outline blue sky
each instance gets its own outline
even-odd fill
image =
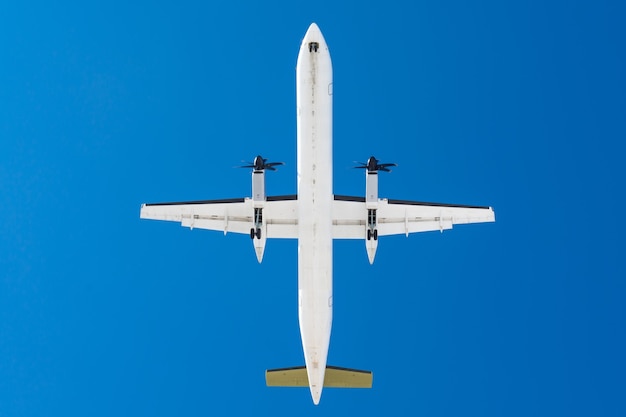
[[[625,415],[626,274],[621,213],[624,187],[623,144],[626,134],[625,6],[618,1],[432,2],[177,2],[62,2],[4,2],[0,12],[0,416],[340,415],[417,415],[432,416]],[[451,231],[381,239],[375,264],[370,267],[362,241],[335,242],[335,310],[329,362],[334,365],[374,370],[373,390],[325,390],[320,405],[314,408],[308,390],[265,388],[264,369],[303,364],[297,319],[297,249],[295,241],[269,241],[263,264],[258,264],[248,237],[184,229],[175,224],[138,220],[142,202],[249,196],[250,172],[231,168],[260,154],[287,164],[267,177],[270,195],[295,193],[295,63],[300,41],[311,21],[318,23],[330,47],[334,69],[334,189],[337,194],[363,195],[364,174],[349,167],[371,155],[400,166],[380,180],[381,197],[494,206],[496,224],[460,226]]]

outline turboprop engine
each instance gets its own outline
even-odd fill
[[[394,163],[382,163],[373,156],[371,156],[366,163],[356,162],[361,165],[353,167],[359,169],[366,169],[366,195],[365,202],[368,213],[367,218],[367,223],[364,231],[364,235],[366,247],[370,264],[374,262],[375,255],[377,250],[378,242],[378,230],[377,211],[379,203],[378,194],[378,171],[391,172],[390,167],[398,165]]]
[[[283,165],[283,162],[267,162],[267,159],[262,157],[261,155],[257,155],[252,162],[239,168],[252,168],[252,191],[253,213],[253,223],[250,232],[250,238],[252,239],[259,264],[262,260],[266,241],[266,225],[263,220],[263,210],[266,199],[265,184],[265,170],[276,171],[276,166]]]

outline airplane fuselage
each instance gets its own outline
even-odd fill
[[[306,33],[299,52],[296,70],[297,94],[297,160],[298,182],[298,287],[299,321],[303,348],[311,393],[315,405],[319,402],[323,386],[332,324],[332,253],[333,249],[332,220],[332,66],[328,47],[317,25],[313,24]]]

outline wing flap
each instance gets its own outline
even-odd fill
[[[334,239],[361,239],[365,236],[367,217],[367,210],[365,204],[365,199],[356,197],[352,200],[348,200],[348,197],[339,196],[335,196],[335,201],[333,201],[333,225],[332,230]]]
[[[276,197],[268,197],[268,201],[264,202],[263,217],[267,227],[267,238],[298,238],[298,221],[297,196]]]

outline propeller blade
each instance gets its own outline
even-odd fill
[[[381,163],[373,156],[371,156],[366,163],[354,161],[355,164],[360,164],[360,165],[352,167],[358,169],[368,169],[369,172],[374,172],[378,171],[391,172],[387,167],[393,167],[398,165],[394,163]]]
[[[276,171],[275,166],[284,165],[284,162],[268,162],[267,163],[268,159],[263,157],[259,155],[251,162],[241,161],[248,165],[239,166],[239,168],[251,168],[255,170],[269,170]]]

